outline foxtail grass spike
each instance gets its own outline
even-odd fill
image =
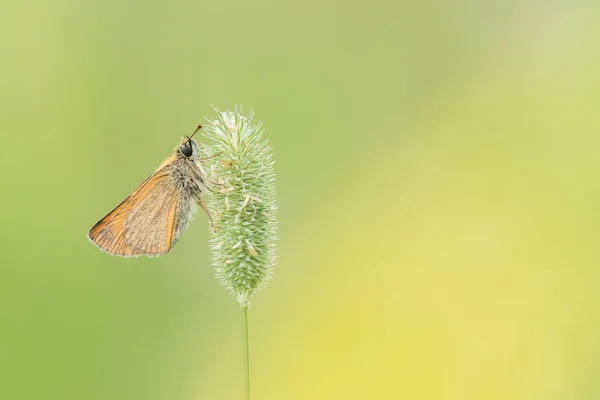
[[[247,116],[241,115],[241,108],[236,108],[232,111],[217,111],[217,118],[208,122],[205,126],[204,135],[213,142],[205,148],[206,153],[217,155],[210,161],[211,169],[208,174],[210,190],[205,195],[206,203],[214,219],[215,226],[210,241],[213,265],[221,282],[237,300],[242,307],[247,307],[251,298],[255,292],[265,287],[273,272],[277,237],[274,161],[271,148],[266,139],[263,139],[261,123],[254,121],[252,112]]]

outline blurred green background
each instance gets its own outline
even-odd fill
[[[99,251],[85,238],[88,229],[128,194],[167,157],[182,136],[214,113],[210,104],[224,110],[240,104],[262,121],[275,151],[280,225],[279,260],[274,281],[254,298],[250,315],[252,393],[254,399],[600,399],[600,280],[599,265],[600,187],[599,170],[600,9],[597,2],[538,1],[386,2],[169,1],[61,1],[3,2],[0,15],[0,78],[2,191],[0,221],[0,399],[241,399],[242,395],[241,344],[238,305],[215,280],[209,257],[207,219],[201,212],[172,253],[157,259],[119,259]]]

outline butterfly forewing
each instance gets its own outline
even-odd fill
[[[156,256],[167,253],[179,236],[184,227],[180,226],[182,219],[180,214],[188,211],[189,207],[181,202],[187,202],[185,194],[182,189],[169,179],[169,172],[167,166],[160,169],[140,185],[132,194],[101,220],[90,230],[88,236],[96,245],[110,254],[128,257],[143,255]]]

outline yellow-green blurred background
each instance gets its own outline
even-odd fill
[[[210,264],[206,217],[200,213],[173,252],[158,259],[119,259],[97,250],[86,238],[87,229],[131,191],[168,156],[181,137],[214,113],[210,104],[224,110],[240,104],[262,121],[275,151],[280,224],[279,259],[274,281],[254,298],[250,315],[251,366],[253,399],[327,399],[600,399],[600,185],[599,172],[600,7],[593,1],[422,1],[301,1],[61,1],[3,2],[0,14],[1,197],[0,202],[0,399],[159,400],[238,399],[242,398],[241,343],[238,305],[217,282]]]

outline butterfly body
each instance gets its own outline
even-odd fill
[[[202,194],[206,190],[204,174],[200,164],[200,151],[197,143],[194,139],[186,137],[181,142],[172,155],[162,163],[158,169],[148,178],[129,196],[114,209],[92,227],[87,236],[97,246],[110,254],[125,257],[136,257],[141,255],[158,256],[167,253],[180,238],[198,205],[206,211],[210,219],[210,214],[202,201]]]

